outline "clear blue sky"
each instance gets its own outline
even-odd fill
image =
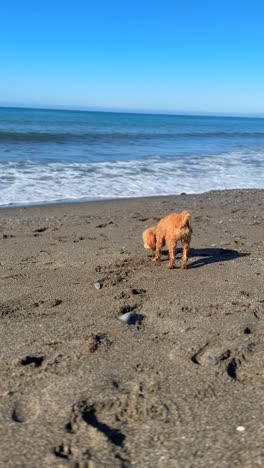
[[[191,113],[264,114],[264,0],[187,0],[183,1],[105,0],[2,0],[0,7],[0,105],[34,106],[162,111]]]

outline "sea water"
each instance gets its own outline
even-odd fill
[[[198,193],[219,189],[246,188],[264,188],[264,118],[213,117],[101,112],[8,108],[0,108],[0,206],[39,204],[60,201],[70,201],[136,197],[188,193]]]

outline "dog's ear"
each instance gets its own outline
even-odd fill
[[[152,251],[154,251],[156,248],[156,229],[154,228],[150,228],[149,237],[149,244]]]

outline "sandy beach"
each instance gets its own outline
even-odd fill
[[[120,467],[263,467],[264,355],[264,190],[233,190],[191,195],[19,208],[0,209],[0,467],[69,467],[73,468]],[[188,270],[180,270],[181,248],[177,252],[176,269],[167,269],[167,254],[159,264],[152,263],[141,239],[142,231],[169,213],[189,209],[192,214],[193,235]],[[118,316],[133,310],[140,319],[131,325],[121,322]]]

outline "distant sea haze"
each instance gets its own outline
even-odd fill
[[[211,190],[238,188],[264,188],[264,118],[211,117],[139,114],[100,112],[6,108],[0,108],[0,206],[38,204],[65,201],[91,200],[189,193],[199,193]]]

